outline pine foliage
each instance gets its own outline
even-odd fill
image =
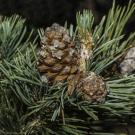
[[[10,18],[5,18],[0,24],[0,29],[1,33],[0,38],[0,134],[7,134],[42,135],[84,135],[88,134],[95,135],[113,135],[110,133],[104,133],[98,132],[97,126],[103,127],[105,125],[113,124],[113,122],[125,123],[129,121],[131,122],[135,122],[135,113],[134,109],[135,103],[135,75],[133,74],[126,76],[120,76],[105,78],[107,84],[107,88],[109,93],[105,102],[98,104],[92,104],[87,101],[80,100],[76,95],[70,96],[66,93],[67,89],[66,84],[57,84],[50,87],[47,82],[43,82],[38,71],[36,66],[37,60],[37,48],[36,50],[37,42],[37,37],[34,38],[33,30],[28,36],[25,21],[16,15]],[[109,66],[119,58],[131,45],[135,38],[135,33],[131,33],[127,38],[123,33],[123,30],[129,18],[135,10],[135,5],[130,2],[127,7],[122,8],[114,4],[107,16],[103,17],[99,25],[94,28],[93,24],[94,20],[92,13],[88,11],[84,11],[83,14],[79,13],[77,15],[77,27],[76,31],[83,34],[87,31],[92,33],[94,41],[94,53],[87,66],[89,71],[93,71],[100,75]],[[76,36],[71,27],[70,27],[69,31],[72,36]]]

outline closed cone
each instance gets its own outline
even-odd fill
[[[71,38],[69,37],[68,32],[65,28],[57,24],[53,24],[52,26],[47,28],[41,40],[41,48],[38,54],[39,58],[38,65],[38,69],[41,74],[41,76],[46,76],[50,83],[51,82],[57,82],[67,80],[70,76],[75,74],[77,73],[79,69],[78,66],[79,66],[78,55],[76,48],[75,50],[75,45]]]

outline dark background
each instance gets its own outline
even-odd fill
[[[112,0],[0,0],[0,14],[8,16],[15,14],[18,14],[26,18],[27,18],[27,23],[32,26],[41,27],[45,27],[50,25],[55,22],[57,22],[63,25],[66,20],[70,23],[76,24],[75,23],[75,15],[76,11],[81,10],[85,8],[90,9],[93,11],[96,21],[96,23],[98,23],[102,17],[102,16],[106,14],[111,7],[112,3]],[[135,15],[133,15],[129,21],[126,27],[126,32],[128,33],[132,31],[135,31]],[[130,0],[116,0],[116,3],[121,5],[122,6],[127,5],[129,1]],[[135,0],[131,0],[134,2],[135,2]]]

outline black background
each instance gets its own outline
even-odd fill
[[[50,25],[55,22],[57,22],[61,24],[64,24],[66,20],[70,23],[76,24],[75,23],[75,15],[76,11],[81,10],[85,8],[91,9],[92,10],[94,14],[96,19],[96,23],[98,23],[102,17],[102,16],[106,14],[110,8],[112,4],[112,0],[0,0],[0,14],[8,16],[15,14],[18,14],[26,18],[27,18],[27,23],[31,25],[32,26],[41,27],[45,27]],[[135,31],[135,15],[133,15],[129,21],[126,27],[126,33],[128,33],[132,31]],[[116,3],[121,5],[122,6],[127,5],[129,1],[130,0],[116,0]],[[131,1],[135,2],[134,0]]]

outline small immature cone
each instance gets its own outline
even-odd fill
[[[105,82],[104,82],[102,77],[98,75],[97,75],[93,72],[88,73],[90,74],[85,74],[80,80],[80,81],[77,86],[77,92],[79,92],[84,100],[86,100],[92,102],[102,102],[105,98],[107,94],[107,91]]]

